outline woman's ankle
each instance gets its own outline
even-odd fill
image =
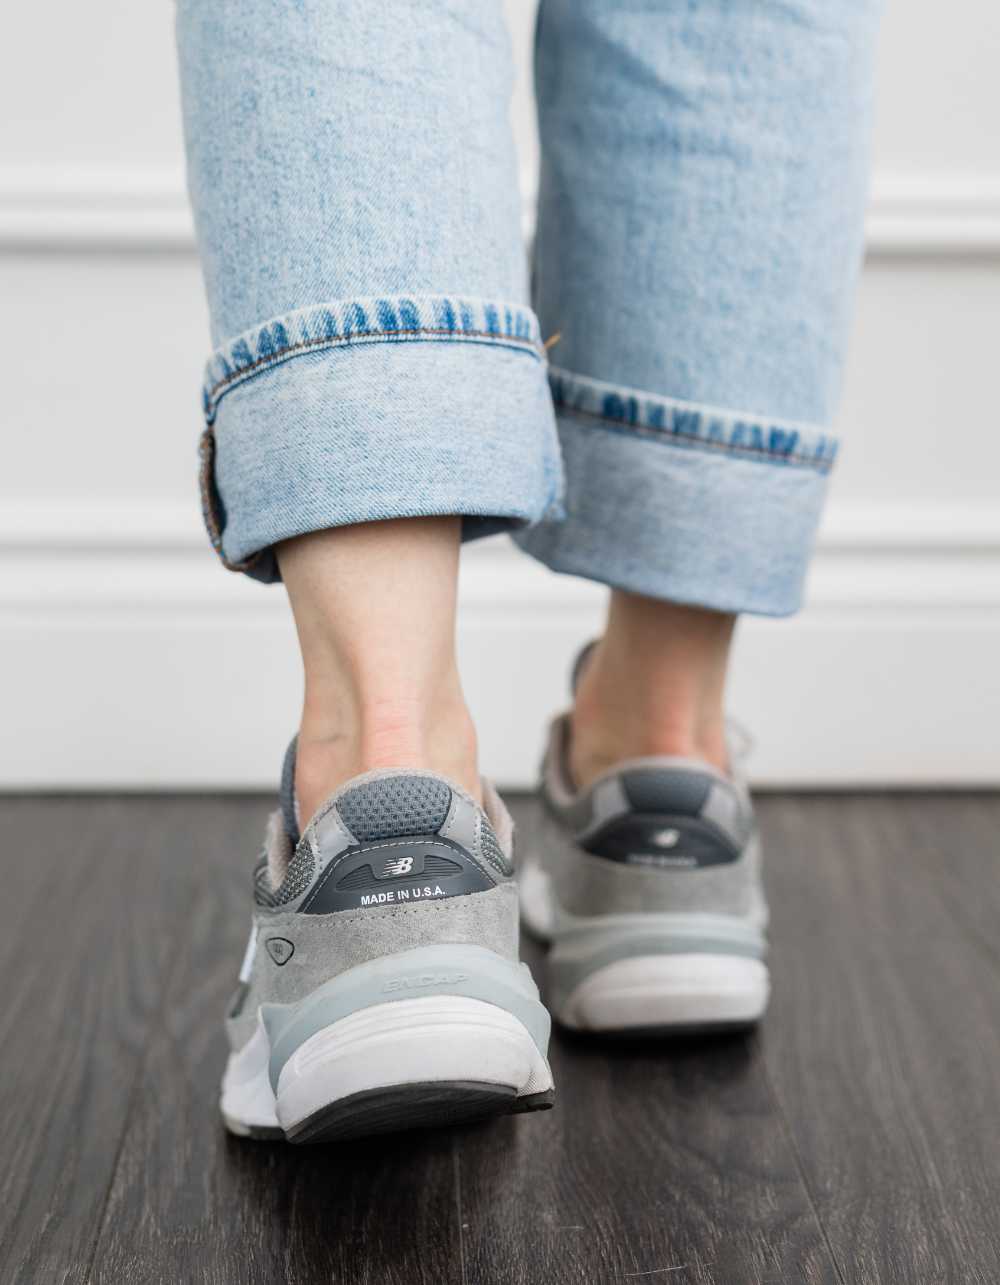
[[[474,724],[464,702],[442,702],[435,708],[427,708],[423,702],[385,698],[359,709],[356,714],[345,718],[343,704],[332,719],[323,711],[305,708],[299,732],[296,765],[296,793],[301,821],[305,824],[329,795],[350,779],[365,772],[386,768],[427,769],[450,779],[480,801],[481,789],[477,764],[477,744]]]
[[[728,771],[724,710],[725,680],[735,618],[700,608],[682,606],[615,591],[612,596],[606,632],[588,657],[578,682],[571,719],[570,768],[577,785],[582,787],[626,759],[651,756],[675,756],[700,759],[722,771]]]
[[[296,787],[301,819],[305,823],[333,790],[359,773],[380,768],[423,768],[447,776],[479,799],[475,731],[462,692],[455,654],[455,613],[460,531],[459,518],[397,519],[311,533],[278,546],[278,558],[295,618],[303,660],[305,689],[296,771]]]

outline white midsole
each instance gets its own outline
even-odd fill
[[[551,1071],[527,1029],[517,1018],[499,1006],[467,997],[446,995],[388,1002],[364,1008],[316,1032],[295,1051],[280,1072],[276,1096],[271,1089],[268,1073],[270,1047],[262,1022],[245,1048],[231,1055],[223,1078],[221,1108],[228,1128],[241,1134],[262,1128],[290,1130],[317,1111],[355,1093],[382,1087],[439,1081],[463,1081],[511,1086],[519,1097],[552,1089]]]
[[[519,870],[517,879],[521,920],[532,936],[543,941],[551,940],[554,930],[554,909],[550,877],[538,861],[524,859]]]
[[[275,1099],[268,1076],[270,1044],[263,1024],[258,1014],[257,1026],[250,1041],[241,1049],[230,1054],[223,1076],[220,1106],[226,1124],[231,1132],[246,1135],[254,1129],[279,1129],[275,1106]]]
[[[737,1024],[755,1021],[763,1015],[769,998],[769,973],[763,961],[739,956],[702,953],[674,954],[631,956],[600,967],[583,979],[570,993],[560,1007],[558,1016],[565,1025],[582,1030],[613,1031],[631,1028]]]

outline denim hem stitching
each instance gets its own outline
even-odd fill
[[[206,368],[202,402],[207,424],[213,424],[221,399],[231,388],[263,371],[310,350],[369,343],[448,341],[477,343],[511,348],[544,360],[537,319],[529,309],[505,303],[432,296],[416,299],[400,297],[334,301],[289,313],[248,331],[216,350]]]
[[[549,378],[554,404],[559,411],[598,421],[598,426],[608,431],[716,454],[727,454],[750,461],[810,469],[825,475],[833,469],[839,444],[832,435],[789,423],[771,423],[732,412],[651,396],[580,377],[566,371],[550,368]]]

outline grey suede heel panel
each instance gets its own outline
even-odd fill
[[[260,1011],[271,1048],[269,1071],[272,1088],[277,1092],[280,1073],[292,1054],[315,1034],[343,1018],[376,1005],[417,998],[426,999],[441,995],[466,997],[497,1006],[518,1019],[531,1036],[543,1057],[547,1052],[551,1022],[526,965],[516,964],[478,945],[441,944],[421,947],[368,961],[324,983],[302,1001],[291,1005],[264,1004]]]
[[[557,907],[579,917],[618,913],[681,912],[710,912],[743,916],[755,914],[759,904],[759,844],[756,837],[750,841],[744,854],[734,862],[710,868],[677,871],[645,869],[614,862],[588,854],[574,842],[568,831],[546,812],[540,820],[536,838],[544,869],[550,874]]]
[[[548,960],[548,1002],[557,1009],[565,1004],[576,987],[597,970],[625,959],[691,953],[730,956],[755,960],[764,959],[767,950],[762,921],[756,924],[734,916],[682,913],[613,916],[583,922],[558,937]]]
[[[518,957],[517,893],[511,882],[490,890],[412,906],[386,906],[322,915],[307,915],[291,912],[269,914],[260,918],[256,952],[247,987],[237,1013],[226,1021],[232,1049],[240,1049],[252,1035],[261,1003],[293,1004],[332,978],[362,963],[422,946],[445,944],[476,944],[516,964]],[[285,958],[279,965],[267,945],[272,938],[287,943],[278,953]]]

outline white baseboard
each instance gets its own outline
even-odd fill
[[[7,506],[0,520],[0,694],[7,732],[0,742],[0,788],[271,789],[297,712],[301,680],[283,593],[222,572],[206,552],[196,516],[188,506],[89,502],[72,506],[39,503]],[[729,705],[757,736],[752,776],[760,784],[798,787],[1000,785],[1000,513],[995,506],[855,506],[831,508],[812,575],[808,608],[788,622],[747,619],[742,625]],[[545,721],[565,700],[567,667],[575,648],[598,628],[604,592],[582,581],[550,575],[501,541],[468,549],[463,569],[460,647],[467,690],[480,726],[483,767],[505,786],[530,786]]]

